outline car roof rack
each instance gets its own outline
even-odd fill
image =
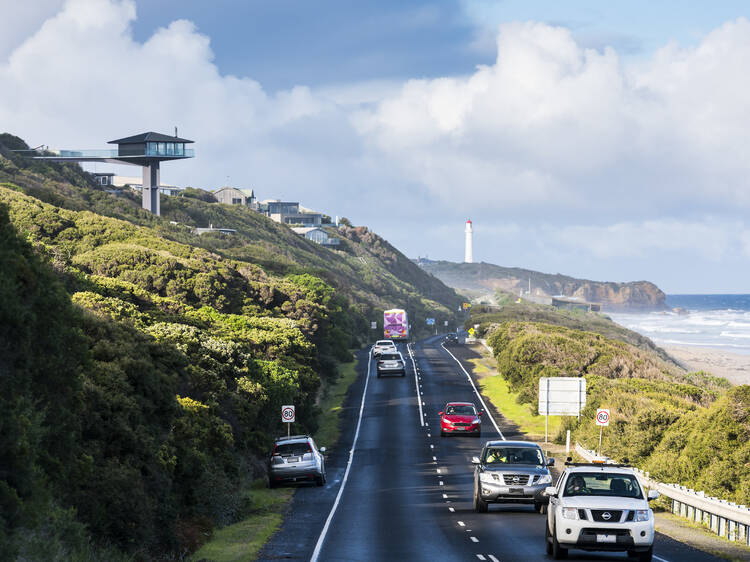
[[[292,435],[290,436],[284,436],[276,438],[276,442],[284,441],[288,440],[303,439],[309,438],[309,435]]]
[[[623,463],[612,463],[607,461],[605,458],[600,461],[586,462],[572,462],[572,457],[567,457],[565,464],[565,466],[580,467],[597,467],[620,468],[632,468],[627,458],[623,460]]]

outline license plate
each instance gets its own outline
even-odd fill
[[[298,462],[300,461],[300,457],[289,457],[287,461],[289,463],[293,463]]]
[[[597,534],[597,542],[602,543],[616,543],[616,535],[602,534]]]
[[[523,488],[509,488],[509,493],[514,494],[523,494],[524,490]]]
[[[463,427],[457,426],[459,427],[455,427],[455,430],[461,431],[465,431],[466,429],[467,428]]]

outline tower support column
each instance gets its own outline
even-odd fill
[[[160,179],[160,172],[159,161],[152,161],[147,165],[143,165],[142,200],[142,207],[157,215],[160,215],[160,195],[159,191]]]

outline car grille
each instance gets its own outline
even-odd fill
[[[590,536],[595,536],[601,534],[606,534],[618,536],[630,536],[630,530],[621,528],[583,528],[581,531],[581,537]]]
[[[592,508],[591,512],[593,521],[607,523],[619,523],[621,519],[622,514],[622,510],[593,510]],[[606,513],[609,516],[605,516]]]
[[[459,422],[454,422],[453,425],[459,427],[468,427],[472,424],[469,423]]]
[[[530,475],[526,474],[503,474],[503,478],[505,485],[520,485],[525,486],[529,484],[530,479]]]

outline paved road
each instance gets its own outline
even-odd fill
[[[472,506],[473,478],[471,458],[477,455],[483,441],[501,437],[488,416],[484,418],[482,439],[467,437],[440,438],[437,412],[449,401],[479,401],[469,380],[454,359],[440,344],[441,338],[431,338],[413,347],[417,373],[410,368],[406,377],[376,378],[373,363],[370,368],[360,426],[347,480],[333,515],[329,514],[339,492],[348,454],[328,462],[334,475],[326,489],[305,488],[298,490],[287,523],[262,552],[262,559],[292,559],[309,560],[319,544],[319,560],[448,560],[529,561],[546,559],[544,544],[544,516],[535,513],[530,506],[491,506],[489,514],[474,513]],[[655,546],[656,561],[687,562],[719,559],[693,549],[659,534]],[[362,375],[347,401],[348,443],[354,438],[368,362],[364,357],[361,362]],[[627,560],[624,554],[605,554],[571,551],[570,560]],[[514,428],[495,411],[490,410],[504,438],[521,437]],[[329,524],[322,540],[320,536],[328,518]],[[419,400],[422,404],[423,418],[420,414]]]

